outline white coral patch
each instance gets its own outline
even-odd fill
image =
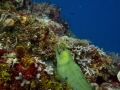
[[[25,84],[29,84],[31,82],[25,79],[24,78],[22,84],[21,82],[21,86],[22,88]]]
[[[117,75],[118,80],[120,81],[120,70]]]
[[[40,71],[43,69],[39,66],[37,70]]]
[[[21,80],[23,76],[21,72],[20,71],[19,76],[15,77],[16,80]]]
[[[36,78],[39,79],[41,75],[38,73],[37,75],[36,73]]]
[[[53,75],[53,69],[50,65],[49,67],[45,67],[47,68],[43,71],[46,71],[48,73],[46,74]]]

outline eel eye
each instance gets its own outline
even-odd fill
[[[65,44],[61,44],[61,50],[64,50],[62,51],[66,50],[66,45]]]
[[[63,51],[67,49],[65,48],[64,46],[62,49]]]

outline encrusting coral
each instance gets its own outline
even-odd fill
[[[61,45],[63,42],[66,46],[66,50],[69,50],[71,52],[74,62],[74,64],[78,66],[76,67],[82,70],[84,76],[83,77],[85,81],[85,77],[90,84],[96,89],[94,90],[113,89],[119,89],[120,85],[120,83],[117,78],[117,75],[120,69],[120,64],[119,60],[120,60],[119,56],[112,54],[106,54],[103,50],[98,47],[91,45],[89,40],[79,39],[75,38],[73,34],[69,31],[69,27],[67,21],[63,20],[61,16],[60,15],[61,10],[60,8],[56,8],[55,5],[50,4],[46,3],[39,3],[41,4],[31,2],[31,0],[1,0],[0,3],[0,86],[1,90],[7,90],[5,89],[14,90],[50,90],[70,90],[74,89],[74,85],[70,85],[69,80],[67,81],[62,82],[59,72],[57,72],[57,62],[55,57],[56,55],[54,49],[55,49],[55,45]],[[69,66],[72,67],[74,66]]]

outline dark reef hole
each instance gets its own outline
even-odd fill
[[[102,76],[98,76],[96,82],[99,86],[100,85],[104,82],[106,81],[104,80],[103,80]]]
[[[117,78],[117,76],[112,76],[112,74],[109,78],[109,80],[112,80],[114,82],[119,82]]]

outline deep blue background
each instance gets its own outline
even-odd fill
[[[109,51],[117,53],[120,53],[120,0],[32,0],[35,2],[49,2],[53,4],[55,4],[59,7],[63,9],[62,10],[61,16],[68,21],[70,28],[71,31],[75,34],[77,38],[83,39],[87,39],[93,42],[91,43],[94,44],[94,45],[104,49],[105,51]]]

